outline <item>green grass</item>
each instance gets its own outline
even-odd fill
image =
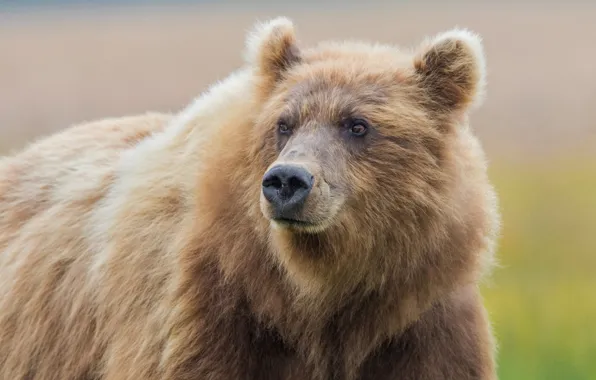
[[[484,291],[485,301],[490,314],[499,346],[498,364],[501,380],[535,379],[546,380],[596,380],[596,162],[561,162],[522,166],[504,165],[493,167],[491,176],[500,196],[503,226],[498,253],[500,264]]]

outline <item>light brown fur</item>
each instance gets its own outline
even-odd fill
[[[389,47],[354,43],[324,44],[312,49],[299,49],[290,21],[281,18],[256,29],[249,39],[247,66],[214,87],[177,116],[152,114],[85,124],[41,141],[0,162],[0,379],[167,379],[394,379],[496,379],[492,337],[477,286],[492,260],[493,244],[498,225],[495,196],[487,179],[483,152],[468,126],[466,115],[483,90],[484,68],[473,42],[457,34],[426,42],[412,54]],[[315,187],[300,217],[313,223],[306,227],[276,224],[261,193],[261,180],[267,169],[284,161],[303,165],[316,175]],[[343,138],[336,122],[347,111],[365,115],[373,127],[365,139]],[[291,118],[292,134],[288,139],[275,134],[279,117]]]

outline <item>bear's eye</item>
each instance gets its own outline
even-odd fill
[[[287,123],[284,121],[279,121],[277,125],[279,133],[282,134],[287,134],[291,133],[291,130]]]
[[[360,119],[353,119],[349,121],[348,122],[348,128],[351,135],[358,137],[364,136],[367,132],[369,128],[369,127],[368,123],[364,120]]]

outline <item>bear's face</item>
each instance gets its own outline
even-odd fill
[[[378,61],[388,62],[388,56],[369,54],[356,56],[329,49],[323,57],[314,57],[292,69],[274,91],[259,120],[259,127],[267,129],[276,154],[263,178],[261,202],[262,212],[275,226],[308,233],[319,233],[339,224],[357,225],[363,222],[369,226],[377,223],[396,225],[399,215],[412,210],[414,196],[410,191],[433,192],[434,188],[423,182],[425,178],[431,180],[439,192],[442,173],[440,162],[444,145],[440,134],[419,104],[419,94],[403,77],[398,66],[389,69]]]
[[[273,242],[288,266],[303,267],[302,272],[312,276],[330,267],[340,278],[348,273],[354,277],[370,276],[383,278],[383,271],[404,264],[405,255],[387,256],[387,252],[426,251],[443,244],[452,244],[451,235],[462,237],[465,233],[449,231],[459,218],[453,183],[461,164],[452,152],[461,137],[457,130],[470,107],[479,100],[484,80],[484,68],[482,48],[477,37],[465,31],[448,32],[424,43],[412,54],[406,54],[392,47],[358,43],[324,44],[309,50],[297,49],[292,24],[287,19],[277,19],[255,32],[249,44],[264,103],[254,126],[265,168],[260,186],[260,206],[263,216],[270,221]],[[373,256],[381,251],[384,256]],[[354,267],[362,268],[361,274]]]

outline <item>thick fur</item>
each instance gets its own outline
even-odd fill
[[[472,33],[451,32],[425,42],[411,54],[393,47],[353,43],[325,43],[311,49],[299,49],[290,20],[278,19],[257,27],[249,36],[245,67],[217,84],[177,116],[154,114],[95,122],[77,126],[29,146],[25,151],[0,161],[0,379],[171,380],[196,379],[422,379],[495,380],[494,344],[477,285],[491,265],[498,220],[495,195],[487,179],[483,152],[467,124],[467,109],[477,102],[484,85],[484,61],[479,40]],[[268,206],[261,196],[261,180],[267,169],[280,162],[298,162],[316,175],[316,186],[302,216],[311,223],[306,228],[280,224],[270,218]],[[372,129],[364,138],[355,139],[345,134],[338,117],[353,111],[369,119]],[[292,127],[292,136],[280,136],[276,128],[281,117]]]

